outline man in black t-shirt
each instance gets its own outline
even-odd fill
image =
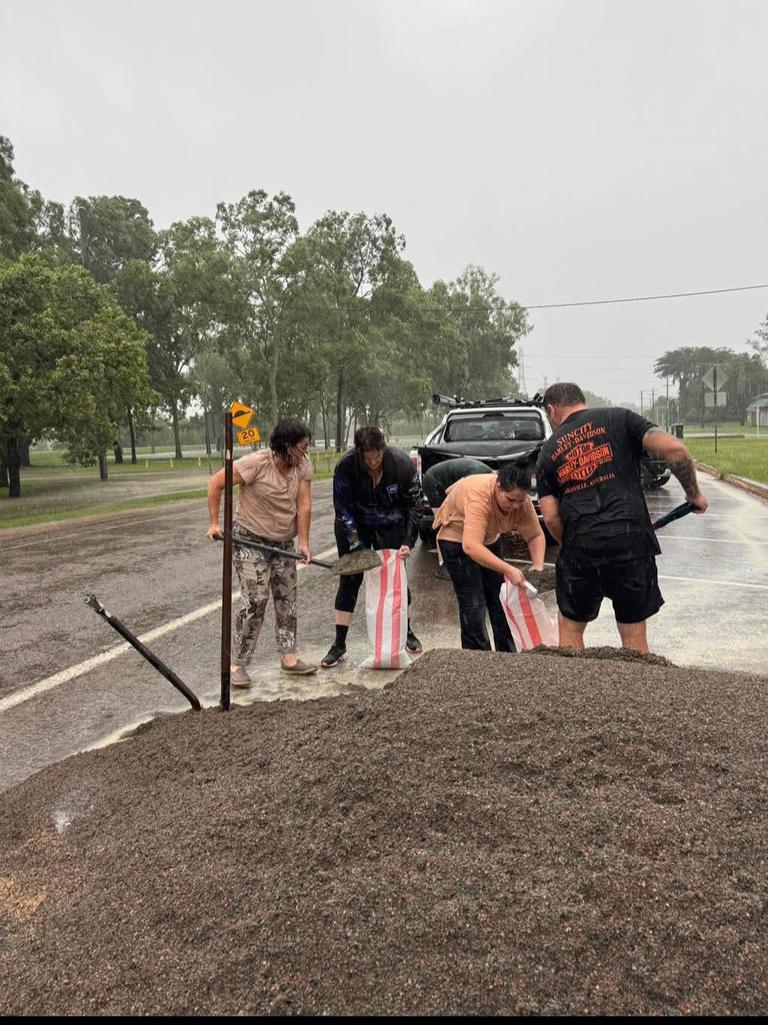
[[[541,509],[547,527],[561,546],[556,569],[561,646],[582,649],[585,626],[597,617],[603,597],[611,598],[623,647],[648,652],[646,622],[664,603],[658,585],[655,558],[661,552],[649,516],[640,481],[640,461],[644,450],[665,460],[699,513],[705,511],[708,503],[699,490],[692,458],[682,443],[641,416],[623,408],[587,409],[584,394],[576,384],[557,383],[546,390],[543,402],[555,433],[543,444],[537,470],[537,483]]]

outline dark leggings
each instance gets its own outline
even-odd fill
[[[463,649],[492,650],[485,625],[487,611],[490,619],[496,651],[515,652],[515,645],[500,600],[499,593],[504,577],[499,573],[482,567],[464,553],[461,543],[441,540],[439,544],[444,563],[450,576],[458,600],[461,632],[461,644]],[[501,558],[501,546],[498,540],[492,544],[485,546],[495,555]]]
[[[363,573],[352,575],[340,576],[334,607],[336,611],[353,613],[356,605],[359,590],[363,580]],[[405,527],[401,529],[393,530],[377,534],[376,537],[360,534],[360,538],[366,547],[378,550],[387,549],[399,549],[405,541]],[[334,525],[334,529],[339,557],[349,553],[350,545],[346,531],[342,523],[337,520]],[[409,608],[411,603],[411,593],[408,587],[408,602]]]

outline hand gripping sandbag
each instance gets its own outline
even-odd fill
[[[506,580],[501,587],[500,598],[510,630],[513,636],[518,651],[528,650],[539,645],[557,646],[559,642],[558,627],[549,614],[537,591],[529,584],[515,585]]]
[[[381,550],[382,565],[365,573],[366,618],[369,640],[373,650],[371,655],[361,664],[361,668],[380,669],[402,669],[412,664],[406,649],[408,623],[407,580],[404,561],[394,549]]]

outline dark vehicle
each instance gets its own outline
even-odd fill
[[[653,491],[665,485],[671,479],[671,472],[668,465],[664,460],[646,453],[642,459],[640,467],[641,484],[644,492]]]
[[[433,396],[434,403],[450,407],[440,424],[427,438],[424,444],[411,451],[411,457],[421,476],[438,463],[448,459],[470,457],[480,460],[494,471],[510,460],[537,458],[542,442],[552,433],[547,416],[535,400],[506,398],[479,403],[463,401],[442,396]],[[418,531],[423,543],[434,544],[433,514],[426,498]],[[534,477],[531,494],[537,514],[540,515]]]

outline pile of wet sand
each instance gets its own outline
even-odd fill
[[[42,772],[0,798],[0,1013],[673,1014],[755,1014],[768,1012],[768,821],[765,725],[768,713],[764,678],[683,669],[636,658],[565,658],[551,653],[519,656],[441,650],[426,655],[387,689],[306,703],[277,702],[162,718],[122,745],[81,755]]]

